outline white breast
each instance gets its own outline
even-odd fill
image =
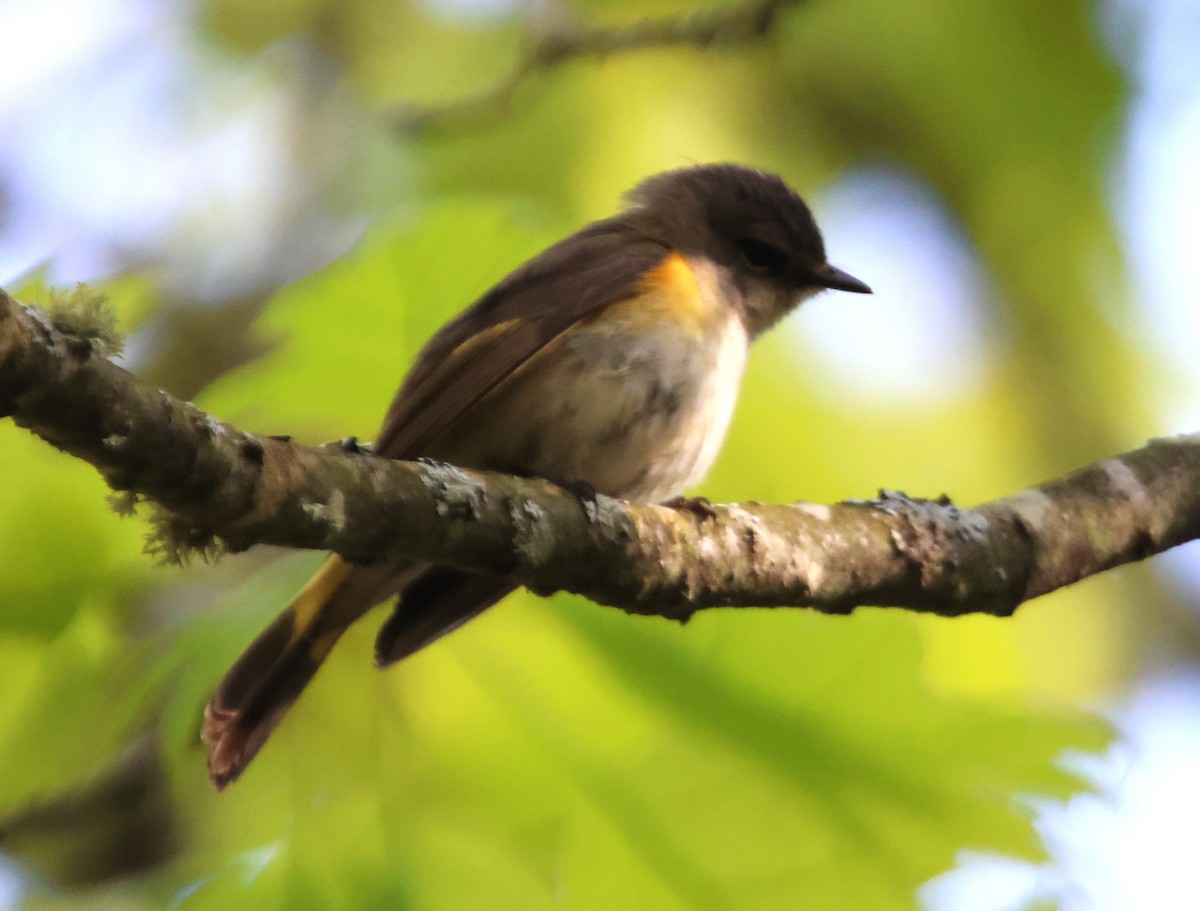
[[[571,340],[579,364],[564,371],[579,378],[562,390],[562,445],[551,447],[553,464],[572,461],[579,476],[599,490],[632,499],[656,501],[681,493],[698,482],[714,462],[729,426],[745,362],[748,341],[739,319],[731,310],[701,339],[686,331],[664,327],[627,336],[592,338],[584,334]],[[571,402],[584,402],[583,407],[573,408]]]

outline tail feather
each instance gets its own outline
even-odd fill
[[[376,660],[381,668],[417,650],[468,621],[503,597],[515,587],[506,579],[468,574],[446,568],[384,563],[355,568],[335,555],[325,564],[273,623],[255,639],[224,677],[205,710],[202,738],[210,747],[208,765],[211,779],[220,790],[239,777],[320,667],[344,631],[374,605],[402,591],[401,603],[380,631],[376,647]]]
[[[202,737],[210,744],[209,771],[212,780],[219,790],[236,779],[254,757],[303,689],[315,674],[325,656],[311,654],[308,650],[309,643],[300,642],[289,648],[273,670],[271,676],[242,709],[225,709],[215,700],[206,707]]]
[[[346,597],[337,597],[353,567],[339,558],[331,558],[280,615],[250,646],[225,676],[205,710],[202,738],[210,745],[209,770],[213,782],[220,789],[238,777],[318,669],[344,631],[374,602],[351,604]]]
[[[459,627],[499,601],[516,587],[506,578],[472,574],[444,567],[435,566],[428,569],[405,588],[393,612],[381,628],[376,641],[375,654],[377,667],[384,668],[421,649]]]

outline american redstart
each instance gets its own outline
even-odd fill
[[[535,475],[624,499],[657,502],[677,496],[700,480],[716,457],[730,420],[750,342],[804,300],[825,288],[869,294],[869,286],[827,262],[822,237],[806,204],[777,176],[722,163],[671,171],[649,178],[629,193],[625,211],[582,228],[515,270],[429,340],[392,403],[375,444],[375,454],[396,459],[433,458],[466,467]],[[240,775],[346,629],[373,606],[398,595],[398,603],[377,637],[376,662],[383,668],[436,640],[493,605],[515,587],[509,580],[403,561],[354,566],[335,554],[236,662],[206,708],[203,737],[210,746],[209,771],[218,788]]]

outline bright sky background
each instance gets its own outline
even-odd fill
[[[114,251],[144,251],[191,287],[249,282],[271,234],[240,215],[250,205],[269,219],[281,211],[293,173],[284,138],[296,103],[287,94],[287,48],[275,51],[276,78],[263,78],[262,66],[248,73],[189,43],[188,6],[178,0],[0,0],[0,33],[6,37],[0,89],[0,206],[0,283],[47,263],[51,281],[64,284],[104,275],[114,267]],[[923,897],[929,908],[1016,911],[1036,897],[1070,911],[1194,908],[1197,891],[1194,851],[1200,792],[1200,676],[1146,680],[1123,704],[1107,707],[1126,735],[1106,757],[1087,766],[1101,793],[1042,810],[1039,819],[1054,858],[1043,867],[967,855],[961,868],[927,886]],[[987,374],[980,315],[990,293],[964,239],[926,190],[901,174],[877,170],[850,174],[815,200],[834,259],[869,277],[880,293],[871,306],[876,333],[868,339],[852,308],[816,307],[804,320],[805,338],[842,395],[900,404],[968,392]],[[1194,275],[1200,224],[1200,4],[1195,0],[1113,0],[1099,23],[1137,88],[1125,147],[1115,163],[1112,194],[1133,267],[1135,317],[1125,331],[1142,336],[1174,382],[1161,404],[1161,432],[1200,431],[1200,299]],[[348,245],[353,231],[316,229],[296,253],[294,269],[315,266]],[[1161,562],[1200,599],[1200,555],[1194,545]],[[0,909],[11,904],[16,882],[0,868]],[[479,0],[440,0],[455,10],[480,8]],[[487,0],[491,11],[506,0]]]

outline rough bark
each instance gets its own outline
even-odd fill
[[[61,329],[38,310],[24,308],[0,291],[0,412],[58,448],[93,464],[115,490],[135,492],[170,513],[192,542],[214,536],[234,551],[260,543],[333,550],[362,563],[395,554],[509,577],[542,594],[564,589],[631,612],[685,619],[700,608],[789,605],[842,614],[864,604],[952,615],[977,612],[1006,616],[1028,599],[1200,536],[1200,434],[1160,440],[1058,479],[970,509],[883,491],[877,499],[833,504],[736,504],[697,509],[627,503],[602,496],[588,498],[544,481],[462,469],[438,463],[390,461],[337,446],[315,448],[243,432],[140,381],[99,354],[93,341]]]

